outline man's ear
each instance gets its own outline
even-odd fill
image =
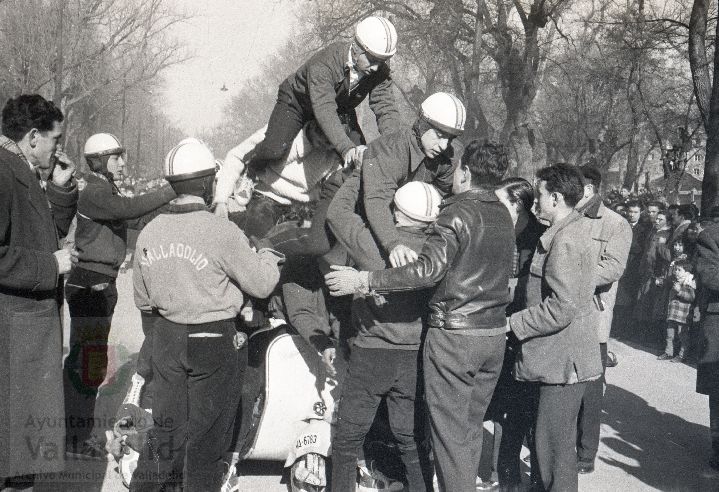
[[[552,199],[552,203],[555,207],[556,206],[563,202],[564,199],[562,194],[557,192],[552,192],[551,195]]]
[[[471,178],[471,174],[469,168],[465,166],[462,166],[462,183],[470,182]]]
[[[34,128],[29,131],[27,136],[28,138],[28,143],[30,147],[34,148],[37,144],[37,143],[40,131],[35,128]]]

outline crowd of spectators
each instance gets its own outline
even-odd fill
[[[699,208],[694,204],[670,204],[660,195],[647,190],[632,194],[625,188],[606,193],[605,205],[624,217],[629,222],[633,232],[632,243],[626,268],[623,276],[620,280],[612,335],[616,338],[622,338],[645,344],[659,351],[658,359],[676,362],[682,362],[696,358],[696,332],[699,320],[699,309],[696,302],[698,287],[694,272],[696,268],[698,235],[712,218],[699,218]]]

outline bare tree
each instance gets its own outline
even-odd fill
[[[712,3],[711,0],[694,0],[689,23],[689,59],[697,105],[700,111],[707,138],[704,175],[702,186],[702,214],[707,213],[717,202],[719,195],[719,81],[719,52],[714,48],[713,61],[713,75],[708,54],[709,10]],[[715,28],[715,40],[719,30],[719,24],[714,18]]]

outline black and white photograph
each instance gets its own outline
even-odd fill
[[[703,0],[0,0],[0,492],[719,492],[719,49],[719,2]]]

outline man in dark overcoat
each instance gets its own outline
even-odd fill
[[[72,255],[68,249],[59,249],[59,238],[66,234],[76,210],[77,189],[72,176],[75,166],[58,148],[62,133],[62,112],[52,103],[37,95],[22,95],[8,101],[2,112],[2,135],[0,139],[0,334],[2,341],[0,358],[0,486],[19,490],[33,488],[34,475],[61,471],[64,467],[64,449],[65,423],[63,406],[61,305],[59,301],[62,284],[61,276],[70,271]]]
[[[697,381],[696,388],[697,392],[709,396],[709,408],[710,428],[713,454],[709,462],[712,468],[719,471],[719,223],[715,222],[704,229],[699,235],[697,247],[698,251],[696,268],[700,287],[699,302],[701,317],[697,370]],[[715,206],[710,215],[714,217],[719,210]]]

